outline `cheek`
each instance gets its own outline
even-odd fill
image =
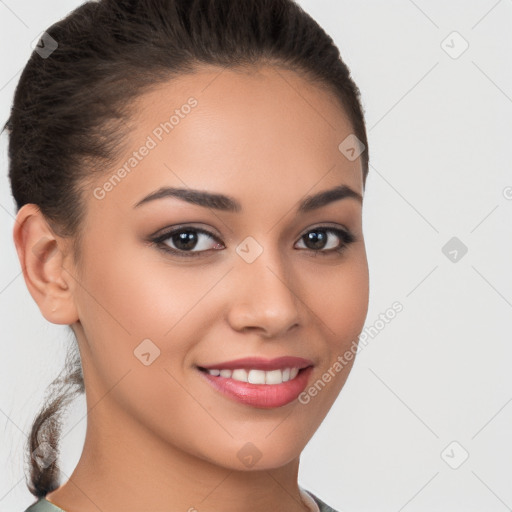
[[[192,271],[174,263],[167,266],[154,248],[145,248],[138,250],[129,247],[125,250],[112,251],[102,256],[96,255],[87,274],[87,288],[91,293],[83,295],[83,300],[88,306],[83,313],[90,317],[92,312],[104,320],[105,325],[122,331],[133,339],[148,337],[155,335],[161,338],[177,324],[208,290],[209,280],[200,278]]]
[[[89,378],[89,389],[100,396],[107,390],[112,390],[111,397],[126,411],[154,422],[154,429],[163,418],[169,419],[173,411],[187,405],[187,396],[173,376],[182,382],[183,376],[178,368],[186,356],[192,338],[187,331],[187,325],[194,312],[200,308],[199,300],[212,285],[213,276],[205,280],[199,278],[181,268],[163,267],[162,261],[151,263],[135,250],[114,252],[111,245],[111,250],[90,258],[78,296],[80,320],[85,336],[83,356],[84,370]]]
[[[166,369],[182,381],[184,368],[189,364],[190,352],[218,316],[208,293],[225,273],[225,269],[212,270],[206,266],[191,268],[176,262],[167,263],[155,249],[151,248],[121,250],[114,252],[111,245],[110,252],[97,257],[85,273],[87,280],[83,287],[88,291],[81,293],[79,314],[85,334],[90,360],[104,386],[109,388],[128,371],[132,372],[126,380],[137,382],[137,391],[128,401],[141,399],[140,406],[156,407],[159,395],[178,394],[173,399],[175,404],[179,397],[181,388],[174,381]]]
[[[367,313],[369,297],[369,277],[366,256],[364,252],[359,251],[350,258],[336,266],[322,268],[317,270],[313,278],[308,281],[305,302],[318,317],[319,322],[323,327],[325,334],[331,345],[341,348],[356,339],[363,328]]]
[[[315,275],[315,279],[308,284],[312,290],[305,302],[312,311],[311,317],[316,326],[316,331],[323,333],[323,343],[319,352],[322,356],[321,362],[310,384],[301,396],[301,412],[303,424],[308,424],[310,431],[316,430],[338,396],[346,381],[354,364],[357,351],[358,338],[363,328],[368,309],[369,291],[369,279],[367,262],[365,255],[358,252],[358,256],[343,263]]]

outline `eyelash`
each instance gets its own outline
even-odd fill
[[[208,231],[197,227],[180,227],[166,232],[151,239],[152,243],[165,252],[181,257],[188,258],[192,258],[200,256],[209,251],[214,250],[221,250],[219,249],[214,249],[198,251],[187,251],[170,248],[164,241],[169,239],[178,234],[182,233],[191,232],[200,233],[208,236],[218,243],[223,245],[217,237]],[[309,233],[319,231],[329,233],[333,233],[339,237],[342,242],[340,246],[336,248],[327,250],[320,249],[318,250],[305,248],[316,255],[328,256],[334,253],[340,254],[346,250],[348,246],[358,239],[349,231],[328,226],[319,226],[311,229],[301,236],[299,240],[301,240]]]

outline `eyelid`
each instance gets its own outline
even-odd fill
[[[197,225],[193,223],[186,223],[170,226],[162,229],[150,236],[151,239],[160,238],[181,230],[188,229],[194,230],[210,236],[220,243],[222,243],[221,236]],[[304,229],[304,231],[299,235],[299,239],[311,230],[325,228],[342,229],[350,234],[351,230],[343,224],[333,223],[326,223],[314,224]]]
[[[188,230],[203,234],[211,238],[217,243],[224,245],[220,238],[215,234],[206,229],[199,227],[195,225],[187,225],[178,225],[167,228],[163,230],[158,234],[151,237],[150,240],[152,243],[159,244],[164,243],[164,241],[169,239],[176,234],[187,231]],[[174,251],[185,254],[200,254],[208,251],[183,251],[175,249],[169,248],[170,251]]]
[[[351,231],[348,227],[343,224],[325,222],[327,223],[322,223],[314,224],[311,226],[306,228],[299,237],[299,238],[303,236],[310,231],[317,229],[334,229],[343,230],[347,232],[347,233],[351,233]]]
[[[185,223],[168,226],[157,231],[149,237],[152,239],[159,238],[165,235],[169,235],[171,233],[188,229],[200,232],[208,235],[214,238],[218,241],[220,241],[220,234],[215,233],[208,228],[203,228],[199,224],[191,222],[192,223]]]

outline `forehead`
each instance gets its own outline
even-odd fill
[[[228,190],[243,201],[244,192],[264,194],[269,200],[282,198],[283,191],[300,197],[311,189],[321,190],[332,185],[346,184],[362,195],[362,170],[360,160],[350,161],[337,149],[341,142],[353,132],[351,124],[335,96],[324,87],[313,84],[292,71],[269,66],[238,69],[205,68],[161,84],[141,96],[133,103],[127,136],[127,152],[95,183],[101,187],[110,180],[108,195],[119,204],[133,204],[145,193],[165,185],[187,187],[221,192]]]

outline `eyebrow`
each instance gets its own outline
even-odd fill
[[[208,208],[229,212],[237,213],[242,211],[242,207],[240,203],[232,197],[223,194],[204,191],[200,190],[169,187],[161,187],[161,188],[149,194],[135,204],[133,208],[137,208],[142,205],[155,200],[171,197],[177,198],[193,204]],[[313,195],[308,196],[302,200],[297,208],[297,213],[303,214],[322,207],[335,201],[347,198],[353,198],[362,203],[363,199],[359,193],[346,185],[341,185],[332,189],[326,190]]]

